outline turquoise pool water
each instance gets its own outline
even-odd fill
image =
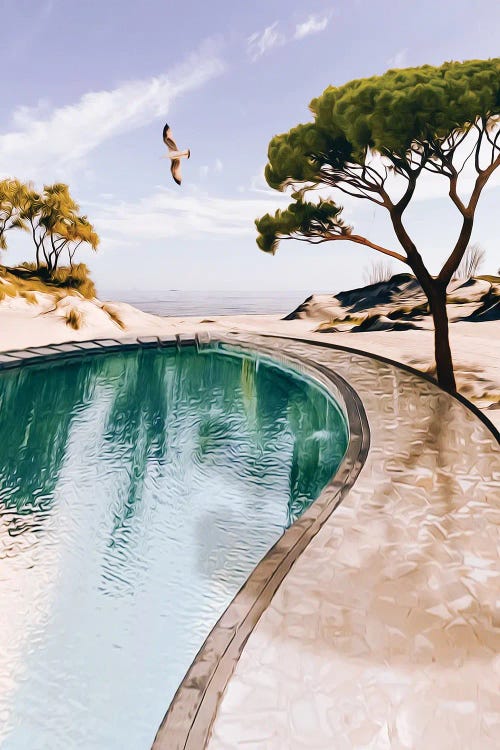
[[[96,356],[58,364],[33,366],[0,374],[0,747],[4,750],[148,750],[173,694],[206,636],[260,559],[287,528],[317,496],[341,462],[348,441],[345,422],[334,402],[317,385],[273,364],[226,352],[186,350],[145,350]]]

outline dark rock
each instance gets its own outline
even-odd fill
[[[419,327],[410,322],[396,322],[383,315],[375,314],[376,315],[369,316],[359,325],[352,328],[350,332],[386,331],[402,331],[412,329],[418,329]]]
[[[483,296],[481,305],[468,316],[462,318],[463,321],[476,322],[493,321],[500,320],[500,296],[493,288]]]

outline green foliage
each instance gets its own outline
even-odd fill
[[[490,138],[489,134],[500,118],[500,58],[491,60],[447,63],[439,67],[426,66],[401,70],[391,70],[380,76],[350,82],[340,87],[329,87],[309,105],[315,121],[296,126],[287,133],[276,136],[270,142],[265,176],[269,186],[279,190],[295,185],[294,204],[273,216],[267,215],[256,222],[259,233],[257,244],[264,252],[275,252],[280,239],[288,237],[318,241],[322,231],[325,239],[349,238],[350,231],[341,221],[341,210],[330,200],[308,205],[303,199],[308,189],[319,186],[334,187],[355,197],[367,199],[390,210],[403,212],[406,205],[392,203],[384,190],[388,174],[396,173],[408,181],[407,200],[411,200],[417,178],[424,169],[449,177],[454,174],[450,166],[462,135],[475,128],[479,133],[477,149]],[[384,165],[378,174],[370,165],[373,154],[379,154]],[[460,246],[450,265],[459,265],[462,250]],[[500,143],[491,140],[493,159]],[[385,253],[406,262],[406,257],[391,253]],[[459,211],[466,208],[459,203]]]
[[[463,131],[472,127],[478,117],[491,118],[500,115],[500,58],[489,60],[476,60],[463,63],[451,62],[438,67],[428,66],[388,71],[384,75],[352,81],[340,87],[331,86],[309,104],[314,117],[314,122],[297,126],[287,133],[274,137],[269,146],[266,179],[271,187],[282,189],[291,183],[310,182],[322,182],[321,169],[326,163],[334,169],[342,169],[349,163],[363,164],[369,150],[383,154],[393,154],[404,161],[409,150],[418,150],[424,144],[442,142],[455,130]]]
[[[269,145],[268,154],[269,162],[265,170],[265,176],[268,183],[271,187],[281,190],[291,182],[314,182],[317,178],[317,168],[316,161],[318,156],[327,152],[332,142],[336,143],[338,150],[342,152],[346,147],[344,139],[331,138],[314,124],[309,123],[295,126],[286,134],[274,137]]]
[[[0,250],[6,250],[7,246],[5,233],[9,230],[15,228],[26,230],[27,226],[21,217],[21,213],[25,207],[29,188],[18,180],[8,178],[0,181]]]
[[[330,201],[321,200],[316,204],[304,202],[299,196],[295,203],[291,204],[286,210],[277,210],[274,215],[267,214],[255,222],[259,233],[257,243],[261,250],[274,254],[280,239],[297,235],[306,235],[320,239],[332,234],[349,235],[351,231],[350,227],[344,223],[340,216],[342,208]]]
[[[39,269],[44,263],[50,274],[56,273],[62,252],[67,251],[70,264],[72,267],[75,253],[79,246],[84,243],[96,250],[99,243],[99,238],[88,218],[79,214],[79,207],[70,194],[68,185],[61,183],[46,185],[41,193],[36,192],[31,184],[25,184],[16,179],[5,179],[0,182],[0,250],[7,248],[5,234],[8,230],[16,228],[30,231],[36,249],[36,265]]]
[[[82,243],[88,243],[95,251],[99,243],[99,238],[86,216],[78,215],[79,207],[70,194],[68,186],[63,183],[55,183],[54,185],[44,186],[43,192],[39,194],[30,189],[25,210],[21,214],[21,218],[30,225],[36,248],[36,264],[40,268],[42,255],[49,273],[53,274],[57,269],[62,252],[66,249],[72,266],[75,252]]]
[[[350,82],[340,87],[330,86],[309,105],[315,121],[293,127],[288,133],[276,136],[270,142],[265,177],[271,187],[282,191],[292,184],[294,205],[256,221],[258,232],[257,244],[264,251],[274,253],[281,239],[293,238],[312,242],[346,240],[369,247],[410,266],[430,303],[435,329],[435,352],[439,384],[451,393],[456,390],[448,332],[446,305],[446,288],[461,262],[471,237],[476,209],[482,190],[495,169],[500,166],[500,57],[496,59],[446,63],[439,67],[425,66],[400,70],[390,70],[383,75]],[[436,278],[431,275],[403,222],[403,214],[413,198],[418,179],[425,170],[449,181],[449,197],[463,218],[460,232],[449,255]],[[405,253],[377,244],[346,227],[341,218],[341,210],[331,201],[304,203],[304,194],[323,185],[387,209],[397,239]],[[466,201],[459,194],[459,177],[469,159],[476,169],[476,180]],[[391,194],[389,178],[395,175],[406,185],[396,199]]]
[[[500,113],[500,58],[490,60],[476,60],[465,62],[450,62],[438,67],[428,65],[400,70],[391,70],[382,76],[358,80],[339,88],[329,87],[322,96],[312,101],[310,106],[316,117],[317,126],[330,132],[339,131],[352,145],[354,153],[362,157],[367,147],[383,153],[387,149],[403,155],[416,142],[446,138],[451,131],[469,127],[479,116],[490,117]]]

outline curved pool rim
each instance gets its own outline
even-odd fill
[[[253,345],[248,340],[241,342],[230,336],[217,336],[212,339],[205,333],[207,343],[227,351],[253,354],[292,370],[314,382],[334,399],[344,416],[348,429],[348,445],[344,456],[337,470],[318,497],[309,507],[283,534],[257,565],[210,632],[192,663],[169,705],[155,738],[152,750],[202,750],[207,744],[221,697],[238,661],[246,642],[293,564],[342,501],[356,480],[366,460],[370,443],[369,425],[362,402],[357,393],[344,378],[319,364],[295,355],[284,355],[274,348],[263,344]]]
[[[131,339],[91,341],[57,345],[0,354],[0,368],[27,364],[45,359],[53,359],[64,352],[69,356],[84,354],[83,349],[88,349],[90,353],[130,348],[168,346],[177,343],[195,343],[195,338],[182,336],[177,338],[170,336],[163,338],[151,337],[141,340]],[[376,360],[390,364],[399,370],[405,370],[421,381],[430,381],[436,391],[441,390],[433,380],[410,367],[381,356],[356,349],[320,341],[288,336],[272,335],[274,347],[285,346],[287,343],[300,342],[308,346],[301,348],[308,360],[315,361],[321,349],[351,353],[362,356],[366,360]],[[453,396],[453,400],[457,401],[483,423],[492,437],[498,442],[498,432],[487,418],[483,417],[472,404],[462,397]],[[263,339],[269,339],[269,335],[246,333],[243,338],[246,346],[241,342],[242,348],[260,350]],[[351,372],[345,366],[345,361],[342,370],[349,381]],[[236,331],[231,331],[231,341],[234,341]],[[377,425],[373,425],[376,442]],[[356,494],[357,482],[351,494]],[[220,704],[221,693],[217,701],[217,709]],[[364,484],[372,484],[368,478]],[[336,367],[334,362],[327,368]],[[214,340],[223,338],[214,335]],[[179,744],[175,747],[187,747]]]
[[[348,443],[346,452],[337,470],[315,501],[283,534],[257,565],[210,632],[193,661],[177,690],[157,731],[151,750],[201,750],[206,746],[221,697],[237,663],[246,642],[292,565],[342,501],[356,480],[367,458],[370,442],[369,425],[361,399],[345,379],[311,359],[288,354],[284,355],[277,348],[261,343],[239,342],[236,336],[203,334],[134,337],[67,342],[0,353],[0,371],[27,365],[136,349],[191,346],[218,349],[226,353],[250,354],[275,364],[313,382],[334,400],[345,419],[348,431]]]

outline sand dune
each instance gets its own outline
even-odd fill
[[[409,328],[432,329],[432,323],[426,298],[419,284],[411,274],[403,273],[394,276],[389,280],[333,295],[313,295],[307,299],[285,318],[286,320],[307,319],[322,321],[320,330],[326,331],[326,325],[336,326],[341,330],[363,331],[368,330],[382,330],[381,326],[374,325],[382,316],[385,330],[390,330],[390,321],[405,321],[413,323]],[[472,279],[452,281],[448,289],[448,314],[450,321],[472,319],[500,320],[500,277],[495,281],[490,281],[485,276]]]

